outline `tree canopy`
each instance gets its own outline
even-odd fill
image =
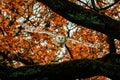
[[[106,76],[107,77],[113,80],[120,79],[120,57],[119,53],[120,41],[119,42],[120,36],[120,25],[119,0],[115,0],[111,1],[107,0],[103,1],[104,0],[84,0],[86,1],[78,0],[27,0],[29,1],[23,0],[2,0],[0,3],[0,42],[1,42],[0,47],[0,80],[19,80],[23,79],[38,80],[74,80],[81,79],[86,80],[93,79],[89,77],[97,76],[97,78],[101,78],[98,80],[107,80]]]

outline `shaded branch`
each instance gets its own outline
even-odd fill
[[[73,59],[74,59],[73,55],[71,51],[67,45],[65,43],[65,46],[72,60]]]
[[[108,54],[102,58],[95,59],[97,60],[108,63],[114,65],[120,65],[120,54],[114,53],[110,53]]]
[[[91,9],[93,8],[86,3],[80,0],[78,0],[78,1],[86,6],[90,9]]]
[[[114,38],[108,36],[107,38],[107,42],[109,45],[110,54],[111,53],[116,53],[116,50]]]
[[[103,8],[100,8],[100,9],[96,6],[95,1],[96,0],[91,0],[92,5],[94,10],[98,12],[98,11],[105,10],[113,6],[117,3],[119,2],[119,0],[115,0],[115,2]]]
[[[85,78],[94,76],[98,75],[102,75],[112,79],[112,80],[116,80],[120,78],[120,65],[119,65],[115,65],[114,63],[114,65],[108,62],[106,62],[108,59],[109,59],[111,63],[111,56],[109,56],[96,60],[91,60],[87,59],[73,60],[64,62],[56,64],[40,65],[34,65],[26,66],[15,69],[14,69],[10,67],[2,66],[0,64],[0,78],[3,80],[18,80],[25,79],[34,80],[32,79],[45,80],[75,80],[77,78]],[[119,56],[119,57],[117,57],[120,61],[120,56],[120,55],[116,55]],[[113,57],[112,57],[115,60],[116,57]],[[101,62],[103,61],[101,60],[105,61],[105,62]],[[119,64],[120,64],[120,63],[119,61]],[[5,78],[7,79],[4,79]]]
[[[54,11],[62,16],[67,19],[77,24],[79,24],[88,28],[101,32],[114,38],[120,39],[120,22],[113,19],[104,15],[99,14],[91,10],[83,8],[83,7],[74,3],[72,3],[67,0],[56,0],[58,1],[54,0],[36,0],[45,4],[49,7]]]
[[[96,0],[91,0],[92,6],[95,11],[99,11],[99,8],[96,6],[95,1]]]
[[[113,6],[119,2],[119,0],[116,0],[116,1],[108,6],[105,7],[100,9],[101,10],[105,10]]]
[[[9,52],[6,53],[0,52],[0,57],[1,55],[2,59],[0,63],[1,64],[5,65],[8,64],[4,62],[6,60],[10,62],[12,62],[14,60],[19,61],[25,64],[26,65],[30,65],[35,64],[31,58],[28,59],[30,60],[27,60],[23,58],[20,56],[16,55],[12,55],[12,57],[10,57],[8,56]],[[3,61],[4,63],[1,62]],[[17,54],[19,54],[18,52]]]

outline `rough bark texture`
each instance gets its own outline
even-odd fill
[[[85,27],[101,32],[114,38],[120,39],[120,22],[117,21],[107,16],[99,14],[96,12],[95,11],[86,9],[81,6],[75,4],[70,2],[67,0],[36,0],[43,3],[49,7],[55,12],[59,14],[65,18],[77,24],[79,24]]]
[[[68,61],[61,63],[56,64],[42,65],[31,65],[22,67],[15,69],[11,67],[8,67],[0,65],[0,78],[3,80],[28,80],[26,79],[33,80],[75,80],[77,78],[82,78],[91,77],[97,75],[101,75],[111,78],[112,80],[116,80],[120,78],[120,55],[116,54],[110,54],[108,55],[103,58],[98,59],[94,60],[85,59],[75,60]],[[112,60],[111,58],[112,56]]]

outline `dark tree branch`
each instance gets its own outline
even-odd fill
[[[90,9],[92,9],[92,7],[88,6],[88,4],[80,0],[78,0],[78,1],[86,6]]]
[[[6,61],[12,62],[14,60],[19,61],[25,64],[26,65],[30,65],[35,64],[31,58],[28,59],[30,60],[27,60],[23,58],[20,56],[18,58],[18,55],[12,55],[12,59],[11,57],[8,57],[9,52],[6,53],[0,52],[0,56],[4,58],[0,61],[3,61],[8,60]],[[0,64],[6,65],[5,61],[4,63],[2,63],[0,62]],[[19,53],[18,52],[18,54],[19,54]]]
[[[108,36],[107,38],[107,42],[109,45],[110,54],[111,53],[116,53],[116,50],[114,38]]]
[[[120,54],[112,53],[110,53],[108,54],[102,58],[95,59],[97,60],[108,63],[114,65],[120,65]]]
[[[91,0],[92,6],[94,10],[98,12],[99,10],[100,9],[96,6],[95,1],[96,0]]]
[[[115,59],[117,57],[118,60],[117,61],[119,60],[120,61],[120,55],[116,55],[117,54],[113,55],[109,55],[103,58],[96,60],[83,59],[79,60],[73,60],[60,63],[56,64],[42,65],[36,65],[26,66],[15,69],[11,67],[1,66],[0,64],[0,78],[3,80],[19,80],[24,79],[24,80],[28,79],[31,80],[35,79],[40,80],[45,80],[43,79],[48,80],[75,80],[77,78],[83,78],[90,77],[98,75],[102,75],[112,79],[112,80],[116,80],[120,78],[120,65],[117,64],[111,64],[112,61],[111,58],[111,56],[115,56],[116,57],[112,57],[113,58]],[[101,61],[106,61],[104,62]],[[120,64],[120,62],[118,63]],[[4,79],[5,78],[7,79]]]
[[[72,3],[67,0],[56,0],[58,1],[54,0],[36,0],[45,4],[49,7],[54,11],[62,16],[67,19],[77,24],[79,24],[88,28],[101,32],[114,38],[120,39],[120,22],[113,19],[104,15],[101,15],[97,13],[92,10],[86,9],[81,6],[74,3]]]
[[[108,6],[105,7],[100,9],[101,10],[105,10],[113,6],[119,2],[119,0],[116,1]]]
[[[113,3],[103,8],[100,8],[100,9],[96,6],[95,1],[96,0],[91,0],[92,5],[94,10],[98,12],[102,10],[105,10],[113,6],[117,3],[120,1],[118,0],[117,0]]]
[[[67,49],[69,54],[71,58],[71,59],[75,59],[74,58],[71,51],[67,45],[65,44],[66,49]]]

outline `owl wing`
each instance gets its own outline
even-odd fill
[[[94,48],[98,48],[102,46],[104,44],[98,43],[93,43],[93,44],[88,42],[80,41],[69,38],[68,39],[73,41],[71,42],[78,43],[83,44],[83,45]]]
[[[51,37],[55,37],[56,35],[47,31],[40,31],[39,34],[46,34],[50,36]]]

